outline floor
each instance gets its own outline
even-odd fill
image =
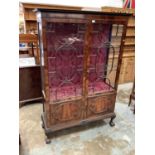
[[[130,82],[129,84],[121,85],[119,87],[115,111],[117,116],[115,120],[114,119],[115,125],[114,127],[110,127],[108,123],[110,119],[108,119],[78,128],[74,128],[70,130],[66,130],[62,131],[59,135],[55,135],[52,140],[51,144],[45,144],[45,138],[44,131],[41,126],[41,121],[40,116],[42,112],[42,104],[40,103],[31,104],[24,106],[20,109],[20,132],[22,145],[20,147],[20,155],[135,155],[135,122],[135,116],[131,110],[132,106],[128,108],[128,100],[132,85]]]

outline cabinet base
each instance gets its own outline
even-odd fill
[[[79,121],[77,121],[73,123],[64,123],[67,125],[61,124],[63,125],[52,125],[52,127],[48,128],[45,120],[45,114],[44,112],[41,116],[42,123],[42,127],[44,130],[46,137],[45,141],[47,145],[48,144],[51,143],[51,138],[54,134],[55,133],[58,131],[62,131],[62,130],[71,128],[81,126],[83,126],[92,122],[93,122],[106,119],[109,118],[111,118],[109,124],[112,128],[115,125],[113,121],[115,119],[116,115],[114,112],[112,113],[107,114],[100,116],[98,116],[86,119]]]

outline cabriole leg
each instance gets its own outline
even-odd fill
[[[112,116],[109,123],[111,127],[115,126],[115,123],[112,121],[115,119],[116,115],[115,115],[113,116]]]

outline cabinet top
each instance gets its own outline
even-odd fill
[[[106,11],[108,12],[104,11],[92,11],[78,10],[70,10],[56,9],[50,9],[38,8],[34,10],[35,12],[48,13],[62,13],[66,14],[64,13],[79,14],[83,14],[98,15],[104,15],[119,16],[117,15],[122,16],[130,16],[133,14],[131,13],[119,12],[120,11],[116,12],[112,12]]]

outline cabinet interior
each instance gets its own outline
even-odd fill
[[[88,95],[93,95],[106,92],[113,91],[115,86],[115,80],[118,62],[119,51],[121,43],[121,39],[123,31],[123,25],[119,24],[114,24],[98,22],[92,22],[92,28],[89,34],[91,39],[90,40],[91,44],[87,46],[87,37],[85,32],[87,31],[87,25],[84,23],[76,23],[54,22],[48,22],[46,25],[46,36],[47,50],[48,76],[49,84],[50,100],[56,101],[74,98],[79,98],[83,96],[84,84],[84,78],[83,80],[85,69],[84,65],[87,65],[87,85]],[[89,53],[87,64],[83,63],[87,56],[84,52],[88,47]],[[112,72],[114,78],[110,78]]]

